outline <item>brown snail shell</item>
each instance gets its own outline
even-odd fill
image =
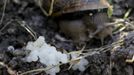
[[[62,14],[75,12],[79,11],[83,11],[97,9],[108,8],[108,4],[107,0],[54,0],[53,6],[52,15],[61,15]],[[49,12],[50,8],[51,8],[51,4],[52,0],[37,0],[42,2],[39,3],[41,4],[37,3],[42,6],[45,11]]]

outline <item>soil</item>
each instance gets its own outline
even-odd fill
[[[63,50],[63,49],[69,52],[71,51],[75,51],[78,49],[76,45],[72,42],[68,41],[62,41],[62,37],[63,38],[67,40],[72,40],[59,31],[59,28],[56,22],[50,17],[46,17],[41,10],[35,3],[34,0],[0,0],[0,75],[19,75],[24,72],[45,67],[45,65],[44,65],[37,61],[38,62],[30,62],[30,63],[23,60],[23,58],[29,54],[29,52],[24,48],[26,45],[28,41],[32,41],[36,40],[38,36],[44,36],[47,43],[48,43],[54,46],[59,50]],[[133,11],[134,7],[128,3],[134,3],[134,1],[132,0],[128,0],[125,2],[126,0],[113,0],[112,4],[114,7],[113,17],[119,18],[123,18],[124,14],[129,10],[127,9],[132,9],[132,10],[128,18],[124,24],[125,28],[124,30],[116,32],[113,32],[113,40],[109,37],[106,38],[104,42],[104,46],[101,46],[101,41],[97,39],[92,39],[91,42],[87,42],[86,49],[90,52],[92,53],[96,51],[97,52],[85,58],[89,61],[87,68],[84,72],[81,72],[77,70],[75,71],[71,69],[68,70],[69,65],[67,64],[61,66],[62,70],[56,75],[134,75],[134,61],[130,62],[126,62],[126,60],[131,59],[134,55],[134,15]],[[39,71],[37,72],[33,72],[29,74],[25,74],[28,75],[46,75],[44,71]],[[6,3],[5,12],[4,9],[4,2],[7,1]],[[31,31],[28,31],[27,28],[31,29]]]

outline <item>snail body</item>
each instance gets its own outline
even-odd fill
[[[87,41],[87,37],[88,38],[86,34],[86,27],[83,22],[82,20],[72,20],[74,21],[62,20],[64,21],[60,21],[59,24],[61,31],[62,32],[67,35],[71,37],[75,43],[77,43]]]
[[[103,46],[103,42],[104,38],[110,35],[112,38],[112,33],[113,29],[112,25],[108,25],[109,22],[110,24],[110,19],[108,17],[106,13],[98,13],[92,16],[87,16],[83,18],[84,23],[87,27],[89,32],[89,38],[93,38],[93,37],[101,39],[101,42]]]

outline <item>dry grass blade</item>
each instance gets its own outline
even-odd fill
[[[132,8],[131,8],[129,9],[128,10],[125,14],[124,17],[124,19],[127,19],[130,14],[132,10]]]
[[[8,0],[5,0],[4,3],[2,15],[0,22],[0,26],[3,22],[3,20],[5,15],[5,11],[7,3]]]
[[[47,11],[43,9],[42,4],[42,0],[38,0],[40,9],[41,9],[43,13],[47,16],[48,16],[48,15]]]
[[[51,0],[51,6],[50,7],[48,16],[50,16],[53,12],[53,10],[54,0]]]
[[[53,10],[54,0],[51,0],[51,3],[50,8],[48,13],[42,6],[42,0],[39,0],[39,6],[40,8],[46,16],[51,16],[53,12]]]
[[[11,20],[5,24],[0,30],[1,33],[7,26],[13,22],[13,20]]]
[[[62,64],[57,64],[59,65],[49,66],[45,68],[36,69],[24,72],[25,73],[18,74],[21,75],[26,75],[30,73],[37,72],[46,71],[51,69],[57,66],[64,65]]]
[[[64,64],[56,64],[58,65],[49,66],[45,68],[36,69],[24,72],[25,73],[18,74],[21,75],[26,75],[30,73],[37,72],[46,71],[51,69],[57,66],[60,66]],[[78,60],[82,59],[82,57],[78,57],[78,58],[68,61],[67,63],[74,62]]]
[[[121,40],[120,40],[117,42],[110,44],[112,45],[107,45],[103,47],[93,49],[83,50],[84,47],[83,46],[82,50],[78,51],[76,51],[68,53],[69,54],[74,53],[78,54],[76,53],[80,54],[79,53],[83,54],[80,52],[84,51],[87,51],[87,53],[83,53],[84,56],[80,56],[74,59],[68,61],[67,63],[75,62],[80,60],[81,59],[92,55],[97,53],[102,52],[110,51],[112,49],[110,48],[118,45],[121,45],[123,42],[122,38]],[[20,74],[21,75],[25,75],[30,73],[37,72],[46,71],[51,69],[57,66],[60,66],[64,64],[59,64],[54,66],[49,66],[45,68],[36,69],[25,72]]]
[[[13,70],[4,63],[5,62],[0,62],[0,65],[7,68],[7,72],[11,75],[17,75],[17,72]]]
[[[35,41],[37,38],[36,32],[32,29],[32,28],[27,25],[25,21],[20,21],[16,20],[17,23],[25,29],[26,29],[26,30],[34,39]]]
[[[129,63],[133,63],[134,61],[134,54],[132,58],[133,59],[127,59],[126,62]]]

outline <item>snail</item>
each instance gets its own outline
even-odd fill
[[[89,40],[89,38],[94,37],[99,37],[97,38],[101,39],[102,45],[103,43],[104,38],[108,36],[108,35],[112,36],[112,27],[105,24],[110,21],[107,14],[99,13],[97,13],[92,16],[92,17],[88,15],[84,15],[82,18],[73,20],[64,20],[60,19],[59,22],[59,26],[61,31],[66,35],[67,35],[72,38],[75,43],[84,42]],[[36,3],[41,9],[46,16],[50,16],[54,17],[61,16],[65,14],[72,13],[83,12],[87,11],[88,13],[89,9],[91,11],[108,8],[112,8],[111,7],[107,0],[35,0]],[[87,34],[88,32],[89,34],[89,35]],[[106,19],[103,19],[104,18]]]

